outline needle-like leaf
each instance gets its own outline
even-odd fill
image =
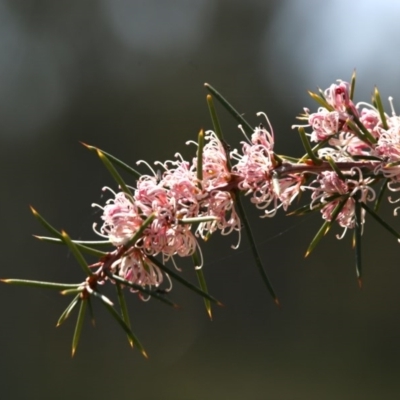
[[[103,301],[101,302],[126,333],[128,335],[129,341],[132,347],[135,346],[137,347],[144,357],[148,358],[148,357],[143,347],[136,336],[133,333],[130,328],[110,303],[104,300],[105,296],[97,292],[92,293],[97,295],[95,296],[99,298]]]
[[[212,96],[211,95],[207,95],[207,97],[206,97],[209,110],[213,125],[214,131],[219,140],[222,141],[224,140],[222,131],[220,123],[217,115]],[[212,91],[211,87],[207,87],[207,83],[206,86],[210,91]]]
[[[377,87],[375,87],[374,94],[374,98],[380,117],[382,124],[382,126],[384,130],[388,130],[389,128],[386,117],[383,107],[379,91]]]
[[[86,300],[82,299],[80,299],[80,308],[73,337],[72,346],[72,357],[73,357],[76,351],[79,341],[82,329],[85,314],[86,306]]]
[[[92,272],[89,267],[87,263],[79,249],[77,245],[75,245],[66,232],[62,231],[61,233],[62,239],[69,248],[76,259],[81,266],[86,275],[91,276]]]
[[[259,254],[249,222],[246,215],[238,193],[236,193],[235,202],[237,206],[238,214],[242,223],[243,223],[247,236],[250,243],[250,247],[254,257],[257,268],[262,278],[276,305],[281,305],[267,274],[265,270]]]
[[[241,124],[242,124],[244,130],[248,133],[253,133],[254,129],[238,111],[220,94],[217,90],[207,83],[203,84],[218,100],[225,109]]]
[[[309,141],[305,133],[305,131],[303,127],[299,127],[298,130],[302,143],[310,160],[316,165],[320,165],[322,162],[322,160],[318,158],[312,149]]]
[[[122,318],[123,320],[130,329],[131,327],[129,315],[129,314],[128,310],[123,291],[121,285],[117,282],[115,286],[116,287],[117,295],[120,307]],[[131,336],[127,335],[130,346],[133,347],[134,343],[132,341]]]
[[[376,212],[378,211],[383,198],[384,194],[386,191],[387,185],[389,180],[386,178],[383,183],[376,198],[374,206],[374,211]]]
[[[49,282],[38,281],[18,279],[0,279],[1,282],[14,285],[25,286],[37,287],[47,289],[51,289],[60,291],[61,290],[75,289],[79,287],[82,283],[74,284],[68,284]]]
[[[186,280],[180,275],[174,271],[168,268],[154,257],[152,256],[148,256],[149,260],[166,273],[171,277],[179,282],[191,290],[205,298],[206,298],[215,303],[218,305],[223,305],[219,301],[212,296],[202,290]]]
[[[77,294],[68,306],[61,315],[58,320],[56,327],[60,326],[69,316],[72,311],[79,302],[80,298],[80,294]]]
[[[206,293],[208,293],[207,285],[204,274],[203,267],[202,268],[198,268],[200,265],[200,259],[199,255],[197,251],[196,250],[192,256],[192,258],[196,273],[200,288]],[[205,298],[203,298],[207,314],[209,315],[210,320],[212,320],[212,312],[211,303],[209,299]]]
[[[107,253],[96,249],[85,245],[80,243],[79,241],[72,240],[72,242],[76,245],[79,250],[83,252],[94,256],[100,258],[106,255],[107,255]],[[48,242],[56,244],[60,244],[64,245],[65,243],[63,240],[56,238],[33,235],[36,238],[42,241]],[[111,242],[107,242],[109,247]]]
[[[362,209],[360,201],[355,201],[355,223],[354,232],[355,250],[356,272],[358,280],[359,285],[360,289],[362,285],[362,270],[361,245],[362,223]]]
[[[197,161],[197,173],[198,185],[201,190],[202,186],[203,174],[203,158],[204,138],[204,131],[202,130],[201,129],[198,135],[198,140]]]
[[[131,192],[118,172],[114,167],[108,158],[105,154],[105,153],[97,149],[97,153],[100,159],[108,170],[114,179],[118,184],[123,192],[126,193],[131,199],[132,195]]]
[[[373,218],[387,230],[398,239],[400,239],[400,234],[387,223],[374,211],[369,208],[365,203],[361,203],[361,207],[365,209]]]
[[[83,145],[90,150],[96,152],[96,153],[99,151],[103,153],[112,163],[120,167],[127,172],[132,175],[137,179],[139,179],[141,175],[140,173],[131,167],[129,165],[118,159],[114,156],[105,151],[93,146],[81,142],[82,146]]]

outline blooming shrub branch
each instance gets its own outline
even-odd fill
[[[145,350],[131,330],[124,294],[128,289],[144,301],[154,298],[177,308],[169,297],[175,281],[203,296],[207,312],[211,318],[211,303],[221,304],[208,292],[203,269],[202,245],[218,230],[222,235],[237,234],[236,248],[240,245],[242,229],[249,239],[257,267],[274,301],[280,304],[261,261],[241,200],[243,194],[260,211],[261,217],[273,218],[280,209],[289,214],[300,215],[311,212],[320,212],[323,223],[307,250],[307,256],[335,222],[343,229],[340,240],[348,231],[352,232],[355,245],[357,279],[362,285],[361,238],[368,213],[399,240],[400,235],[377,215],[377,210],[386,190],[390,192],[400,192],[400,118],[395,114],[392,98],[390,115],[384,112],[378,89],[374,91],[372,103],[354,103],[355,74],[350,83],[339,81],[324,91],[309,94],[320,106],[314,113],[307,109],[299,116],[300,124],[292,127],[298,129],[306,154],[299,159],[276,154],[274,131],[266,115],[261,112],[262,124],[254,128],[210,85],[205,85],[211,93],[207,98],[214,129],[206,132],[200,131],[197,142],[187,142],[198,149],[192,160],[185,160],[178,152],[174,159],[156,163],[157,171],[146,163],[150,173],[141,174],[113,156],[93,146],[84,145],[96,153],[116,181],[118,189],[102,188],[109,198],[104,204],[92,204],[102,211],[101,225],[93,224],[94,232],[102,239],[98,241],[79,241],[70,239],[65,232],[56,230],[40,215],[32,209],[35,216],[50,233],[51,237],[37,236],[41,240],[68,245],[86,275],[86,280],[76,284],[65,284],[9,279],[2,280],[7,283],[44,287],[60,290],[62,294],[75,296],[56,324],[62,324],[79,304],[79,310],[72,348],[73,355],[78,343],[86,306],[92,311],[91,299],[98,298],[127,334],[129,343],[146,355]],[[224,139],[213,102],[213,96],[239,121],[244,138],[240,148],[231,150]],[[191,257],[198,280],[198,286],[184,279],[180,273],[179,261],[180,257]],[[115,286],[120,310],[100,290],[101,285],[109,283]],[[287,211],[299,195],[309,200],[306,204],[293,211]],[[116,168],[125,170],[136,179],[126,184]],[[83,253],[96,257],[95,262],[88,264]],[[396,203],[400,200],[389,197],[389,202]],[[394,207],[395,215],[400,207]]]

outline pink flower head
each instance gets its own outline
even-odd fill
[[[347,112],[347,107],[354,107],[349,94],[350,84],[346,82],[338,80],[339,84],[332,84],[329,88],[325,90],[324,94],[327,102],[337,111],[342,112]]]
[[[115,261],[111,266],[111,272],[116,274],[128,281],[142,287],[159,287],[163,281],[164,276],[161,270],[154,264],[139,250],[133,249],[132,251]],[[131,291],[136,292],[132,288]]]
[[[102,218],[104,222],[100,229],[97,233],[102,236],[108,238],[113,245],[118,246],[126,243],[137,231],[143,223],[137,208],[130,197],[125,193],[121,192],[117,193],[113,192],[110,188],[105,187],[103,190],[107,190],[114,194],[114,198],[107,200],[105,207],[95,204],[91,205],[103,209],[103,213]],[[95,223],[94,228],[97,227]]]
[[[360,113],[360,121],[368,131],[370,131],[373,136],[376,137],[379,135],[379,128],[382,126],[380,118],[378,111],[373,108],[363,108]],[[367,104],[365,103],[360,103],[363,104]],[[368,105],[371,107],[373,106]]]
[[[154,177],[148,176],[143,176],[139,179],[135,193],[134,198],[136,206],[148,216],[153,213],[156,217],[145,231],[142,241],[136,245],[143,249],[146,254],[155,255],[161,252],[167,259],[176,254],[183,256],[191,255],[195,251],[197,243],[190,229],[190,225],[182,225],[178,222],[185,217],[191,217],[197,213],[198,207],[196,196],[198,189],[196,188],[194,178],[190,171],[186,162],[166,162],[164,166],[172,165],[176,167],[166,170],[159,181]]]
[[[203,189],[210,191],[211,190],[225,185],[231,180],[231,175],[227,165],[227,159],[225,150],[222,144],[213,131],[207,131],[205,137],[206,143],[203,149],[203,155],[202,153],[203,161],[202,163],[203,167],[203,176],[202,185]],[[197,162],[196,158],[193,163]]]
[[[237,164],[233,168],[234,172],[240,177],[239,189],[245,191],[245,194],[253,194],[251,200],[258,208],[263,209],[267,208],[273,201],[274,205],[274,210],[277,205],[277,197],[273,189],[272,178],[272,174],[275,164],[273,149],[274,145],[274,138],[272,128],[270,133],[262,126],[256,128],[252,135],[250,143],[242,142],[242,156],[237,153],[232,153],[232,157],[238,160]]]
[[[337,133],[339,129],[339,113],[336,111],[330,112],[324,108],[320,108],[317,113],[310,114],[308,122],[313,129],[311,136],[311,141],[318,142],[324,140],[329,137]]]
[[[267,120],[270,130],[265,129],[262,125],[255,130],[251,137],[251,143],[243,142],[242,147],[243,156],[232,152],[233,158],[237,159],[237,163],[233,168],[235,172],[240,178],[239,189],[245,191],[245,194],[252,194],[251,202],[255,204],[257,208],[266,210],[264,216],[274,216],[278,208],[282,205],[285,210],[297,195],[299,193],[302,179],[296,175],[287,176],[283,178],[275,175],[276,162],[273,150],[274,146],[274,136],[272,128],[267,117],[263,114]],[[265,209],[272,205],[271,209],[267,210]]]
[[[311,197],[312,201],[310,207],[314,208],[321,204],[325,204],[321,210],[322,215],[325,220],[331,221],[333,211],[340,202],[347,197],[347,199],[344,204],[336,219],[340,226],[346,228],[353,228],[355,224],[355,202],[359,201],[363,203],[374,200],[375,196],[375,192],[369,185],[373,180],[373,178],[363,178],[362,171],[358,168],[353,168],[348,172],[345,180],[341,179],[335,171],[324,171],[319,174],[309,187],[303,187],[303,189],[311,189],[313,192]],[[362,225],[364,221],[365,210],[362,210]],[[352,179],[351,176],[358,175],[358,179]]]

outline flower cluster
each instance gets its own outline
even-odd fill
[[[375,90],[373,104],[362,102],[355,104],[352,99],[353,95],[350,83],[339,81],[318,95],[312,94],[323,106],[313,113],[306,109],[304,114],[298,118],[308,122],[304,126],[296,125],[292,127],[311,127],[312,131],[308,136],[311,142],[317,143],[315,154],[323,165],[313,165],[307,170],[311,175],[316,176],[312,182],[301,187],[303,191],[308,190],[312,191],[310,208],[320,208],[324,219],[331,221],[333,209],[341,202],[341,209],[335,218],[339,225],[346,229],[355,227],[355,206],[356,202],[363,204],[373,201],[377,198],[373,185],[383,181],[382,190],[386,187],[392,191],[399,191],[400,171],[400,119],[395,113],[391,98],[389,98],[392,110],[391,115],[386,114],[383,110],[379,92]],[[361,225],[365,222],[364,218],[365,210],[363,209],[361,215]]]
[[[103,223],[98,231],[94,225],[95,232],[106,238],[116,247],[126,245],[149,217],[155,216],[150,225],[146,227],[142,235],[123,256],[112,264],[111,269],[127,280],[138,285],[159,287],[163,280],[163,275],[159,268],[150,261],[149,256],[162,255],[164,263],[175,256],[185,257],[192,256],[197,250],[201,256],[198,238],[205,239],[216,230],[220,230],[222,234],[228,234],[234,231],[240,231],[240,221],[235,209],[232,192],[227,188],[232,176],[228,167],[226,153],[220,141],[212,131],[205,134],[206,143],[202,152],[201,174],[197,169],[199,161],[195,157],[191,163],[184,160],[180,154],[176,154],[176,160],[156,163],[164,170],[160,173],[154,171],[149,165],[152,175],[142,175],[138,180],[135,188],[131,188],[133,193],[120,192],[116,193],[109,188],[103,188],[112,194],[113,198],[109,199],[104,207],[94,204],[103,210]],[[192,227],[194,222],[199,223],[196,230],[193,234]],[[197,267],[203,267],[201,263]]]
[[[381,108],[379,94],[376,93],[374,105],[362,102],[357,104],[353,102],[352,85],[340,80],[318,95],[312,94],[322,106],[313,114],[307,108],[300,118],[307,123],[293,127],[313,129],[308,135],[310,141],[317,143],[316,149],[297,161],[278,155],[274,152],[275,137],[272,127],[266,115],[262,113],[267,122],[267,128],[262,125],[257,126],[249,138],[241,127],[246,139],[242,144],[241,152],[235,149],[229,152],[214,132],[208,131],[205,136],[205,145],[191,162],[185,161],[180,154],[176,154],[176,160],[156,163],[163,170],[159,173],[150,168],[152,175],[141,175],[131,195],[125,192],[116,193],[105,187],[113,196],[103,208],[103,223],[98,233],[106,238],[116,247],[126,245],[150,216],[154,218],[143,234],[122,257],[114,262],[112,269],[125,279],[142,286],[160,286],[164,275],[147,257],[161,254],[164,262],[174,260],[174,256],[187,257],[200,252],[199,239],[205,240],[218,229],[223,235],[235,231],[240,232],[241,223],[235,208],[235,197],[241,193],[250,196],[250,201],[258,208],[264,210],[263,217],[273,217],[280,207],[285,211],[302,192],[310,192],[310,210],[320,210],[323,220],[331,222],[336,221],[346,231],[355,227],[357,218],[356,205],[375,201],[376,195],[372,185],[387,178],[387,187],[393,191],[400,190],[400,119],[395,114],[392,105],[392,116],[385,114]],[[358,217],[361,228],[365,222],[365,209],[361,209]]]
[[[299,215],[318,210],[324,222],[306,251],[308,255],[334,222],[344,229],[340,239],[351,229],[356,253],[356,273],[361,286],[361,240],[367,213],[398,239],[400,235],[378,216],[377,211],[385,190],[400,192],[400,118],[396,114],[390,97],[391,115],[384,112],[378,89],[374,91],[372,103],[353,103],[355,74],[350,84],[339,80],[324,91],[309,94],[321,105],[314,114],[308,109],[299,117],[303,124],[292,126],[297,127],[306,152],[301,158],[277,155],[274,149],[275,139],[272,127],[266,115],[267,127],[260,125],[254,129],[213,87],[206,85],[210,91],[233,116],[241,121],[240,127],[245,137],[240,150],[230,151],[222,136],[211,95],[206,96],[216,133],[200,131],[196,156],[189,162],[177,153],[174,160],[154,163],[161,171],[156,171],[146,163],[152,173],[141,175],[121,161],[95,147],[85,146],[95,151],[120,186],[118,192],[106,187],[102,190],[111,195],[104,205],[93,204],[102,210],[102,225],[98,228],[94,225],[95,232],[106,240],[86,242],[70,239],[66,233],[57,231],[32,208],[34,214],[53,236],[38,238],[52,242],[61,242],[68,246],[86,274],[86,281],[76,284],[65,284],[10,279],[3,282],[58,289],[76,296],[60,317],[58,324],[62,323],[76,306],[81,304],[73,341],[73,354],[76,348],[86,306],[92,297],[98,298],[127,334],[131,345],[135,344],[146,356],[144,350],[131,330],[122,288],[128,287],[143,300],[155,298],[170,305],[176,306],[165,294],[172,288],[171,278],[181,283],[204,298],[207,311],[211,318],[211,302],[220,303],[209,295],[202,269],[203,261],[200,243],[218,231],[224,236],[237,231],[240,244],[242,224],[251,244],[251,250],[261,276],[275,303],[279,301],[264,268],[240,199],[241,194],[250,198],[250,202],[263,211],[263,217],[273,217],[280,209],[286,212],[300,196],[308,202],[290,213]],[[170,260],[178,270],[176,257],[192,257],[199,284],[195,286],[165,264]],[[107,281],[115,283],[120,308],[119,312],[114,309],[114,304],[97,287]],[[137,178],[134,186],[127,186],[114,166],[122,167]],[[89,266],[82,254],[86,252],[99,258]],[[98,246],[114,246],[109,252],[100,251]],[[166,282],[170,284],[164,289],[160,287]],[[394,209],[395,216],[400,207]]]

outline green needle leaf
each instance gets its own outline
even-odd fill
[[[100,159],[108,170],[114,179],[118,184],[123,192],[127,194],[132,199],[132,195],[130,190],[126,185],[124,181],[118,172],[104,153],[98,149],[97,148],[97,153]]]
[[[110,154],[105,151],[93,146],[81,142],[82,146],[83,145],[87,148],[92,151],[98,152],[99,151],[103,153],[112,163],[120,167],[127,172],[132,175],[137,179],[139,179],[141,175],[140,173],[131,167],[127,164]]]
[[[35,218],[38,219],[41,224],[50,232],[57,237],[62,240],[62,236],[60,232],[58,231],[47,222],[31,205],[30,208]]]
[[[223,305],[219,301],[212,296],[202,290],[186,280],[181,276],[179,274],[168,268],[155,258],[156,257],[151,256],[147,256],[149,260],[166,273],[171,277],[179,282],[191,290],[205,298],[206,298],[215,303],[218,305]]]
[[[379,112],[380,117],[382,124],[382,126],[384,130],[388,130],[389,129],[385,113],[383,107],[379,91],[376,86],[374,92],[374,98],[377,108]]]
[[[308,156],[313,162],[316,165],[320,165],[323,161],[317,157],[314,153],[312,149],[309,141],[305,133],[305,131],[303,127],[299,127],[298,129],[301,140]]]
[[[95,291],[92,289],[86,288],[88,289],[88,293],[94,296],[95,297],[99,298],[102,302],[107,304],[112,307],[114,306],[114,303],[104,295],[97,291]]]
[[[322,95],[319,95],[310,91],[308,91],[308,93],[313,100],[314,100],[329,111],[333,111],[334,109],[325,99]]]
[[[306,252],[305,257],[308,257],[314,249],[323,236],[328,232],[331,222],[329,221],[325,221],[320,228],[317,233],[312,240]]]
[[[356,200],[355,205],[355,227],[354,231],[355,249],[356,272],[358,280],[359,286],[361,289],[362,285],[362,271],[361,244],[362,222],[362,217],[361,212],[362,208],[360,202]]]
[[[60,326],[69,316],[72,311],[79,302],[80,300],[80,294],[77,294],[68,306],[61,315],[58,320],[56,327]]]
[[[208,90],[215,96],[222,105],[240,124],[242,124],[243,128],[246,132],[250,134],[254,132],[254,129],[237,110],[220,94],[217,90],[207,83],[203,84],[206,88]]]
[[[98,241],[100,242],[92,241],[86,241],[88,242],[73,240],[71,241],[76,245],[79,250],[85,253],[92,255],[96,257],[101,258],[106,255],[107,255],[107,252],[104,252],[88,246],[81,243],[83,243],[90,244],[94,246],[98,246],[103,247],[106,245],[109,246],[112,244],[108,241]],[[64,244],[66,243],[62,240],[57,238],[32,235],[36,238],[42,241],[44,241],[56,244]]]
[[[399,233],[395,230],[387,223],[375,212],[368,207],[365,203],[361,203],[361,207],[365,209],[373,218],[387,230],[392,234],[398,239],[400,239],[400,233]]]
[[[374,205],[374,211],[376,212],[378,211],[383,198],[384,194],[386,191],[387,186],[388,182],[388,178],[386,178],[383,183],[380,189]]]
[[[23,286],[39,287],[40,288],[57,290],[76,289],[81,285],[81,283],[75,284],[68,284],[48,282],[28,280],[16,279],[0,279],[1,282],[14,285]]]
[[[308,257],[310,254],[314,249],[323,236],[327,234],[331,227],[333,223],[336,219],[340,211],[341,211],[345,204],[348,199],[348,196],[345,196],[336,206],[332,213],[331,220],[332,221],[325,221],[311,242],[306,252],[305,257]]]
[[[67,245],[78,262],[81,266],[83,270],[86,275],[91,276],[92,272],[89,267],[82,254],[79,250],[77,245],[75,245],[66,232],[62,231],[61,233],[62,239],[66,245]]]
[[[327,156],[326,159],[329,164],[334,172],[335,172],[342,181],[345,181],[346,179],[346,178],[340,169],[336,164],[334,160],[329,156]]]
[[[85,314],[86,306],[86,301],[82,299],[80,299],[80,308],[78,316],[74,334],[72,344],[72,357],[73,357],[76,351],[79,341],[82,329]]]
[[[107,240],[93,241],[73,240],[71,241],[77,245],[82,245],[98,247],[108,247],[113,246],[111,242]],[[51,242],[59,244],[64,244],[62,240],[57,238],[51,237],[46,237],[44,236],[32,235],[36,238],[40,240]]]
[[[66,289],[60,292],[60,294],[65,295],[78,294],[82,293],[83,289],[84,288],[76,288],[74,289]]]
[[[219,218],[217,217],[211,216],[207,216],[205,217],[199,217],[187,218],[183,218],[179,220],[178,221],[179,224],[189,224],[206,222],[219,220]]]
[[[236,193],[235,199],[235,203],[236,203],[239,216],[244,226],[250,245],[258,270],[263,280],[275,303],[278,307],[280,304],[279,300],[276,294],[265,270],[264,269],[258,250],[256,246],[253,234],[248,220],[246,215],[238,193]]]
[[[101,295],[100,293],[96,292],[92,291],[96,296],[102,300],[102,303],[105,307],[126,333],[128,335],[129,341],[132,347],[135,346],[137,347],[144,357],[148,358],[148,357],[143,347],[137,338],[133,333],[130,328],[117,312],[113,306],[103,299],[105,296]]]
[[[221,142],[224,140],[222,131],[219,120],[217,115],[212,96],[211,95],[207,95],[207,97],[206,97],[209,110],[213,125],[215,134]]]
[[[123,321],[124,321],[129,328],[131,328],[130,320],[126,302],[125,299],[123,291],[120,284],[117,282],[115,286],[116,288],[119,303]],[[128,341],[131,347],[133,347],[134,343],[133,343],[131,338],[128,334]]]
[[[201,129],[198,135],[198,140],[197,161],[197,173],[198,185],[201,189],[202,187],[203,173],[203,165],[202,167],[203,159],[204,138],[204,131],[202,130]]]
[[[200,288],[206,293],[208,293],[207,285],[206,282],[204,274],[203,268],[199,269],[197,268],[200,264],[200,258],[197,249],[192,256],[192,258],[196,273]],[[209,299],[205,298],[203,298],[206,310],[207,313],[210,319],[211,321],[212,319],[212,314],[211,303]]]
[[[349,114],[353,116],[353,119],[355,123],[362,132],[362,137],[360,137],[360,139],[363,137],[363,141],[369,144],[375,144],[378,142],[361,122],[358,117],[349,106],[347,109],[346,109]],[[354,125],[352,121],[350,119],[350,124],[348,124],[349,118],[346,122],[349,126]],[[357,136],[360,136],[357,134],[356,132]],[[352,129],[354,128],[353,126]]]
[[[355,91],[356,75],[356,70],[354,70],[351,78],[350,93],[349,98],[350,96],[350,100],[353,100]]]

